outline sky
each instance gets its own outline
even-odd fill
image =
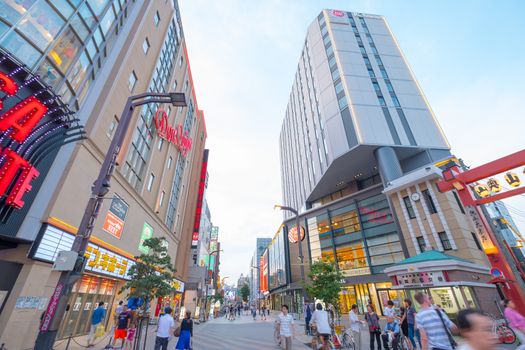
[[[451,145],[453,154],[463,159],[468,165],[477,166],[525,148],[524,128],[525,124],[525,21],[525,1],[473,1],[439,0],[429,1],[385,0],[379,1],[281,0],[179,0],[183,24],[199,107],[205,114],[208,135],[207,146],[210,150],[207,197],[213,224],[220,227],[219,235],[222,251],[220,270],[227,283],[235,284],[241,273],[248,274],[256,237],[274,237],[283,216],[272,208],[281,201],[281,190],[278,139],[293,80],[308,27],[323,8],[377,14],[385,16]],[[509,206],[518,227],[525,233],[525,195],[504,201]]]

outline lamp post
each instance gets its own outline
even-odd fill
[[[181,93],[152,93],[148,92],[128,97],[116,131],[103,162],[97,179],[92,186],[92,192],[87,204],[71,250],[75,262],[72,270],[62,271],[59,280],[51,297],[35,343],[35,349],[42,350],[49,350],[53,348],[60,324],[67,306],[68,298],[75,283],[80,279],[84,269],[86,260],[84,255],[105,195],[109,192],[110,182],[117,164],[117,160],[133,115],[134,109],[139,106],[150,103],[170,103],[174,106],[186,106],[185,94]]]
[[[292,212],[296,217],[296,226],[298,238],[297,241],[298,245],[298,249],[300,264],[300,271],[301,279],[304,283],[305,279],[304,262],[304,258],[302,250],[302,243],[300,225],[299,214],[297,210],[291,207],[279,205],[275,205],[273,209],[277,208],[281,210],[288,211]],[[306,292],[304,286],[301,289],[303,298],[302,303],[304,304],[306,297]]]
[[[207,319],[208,315],[207,309],[208,293],[208,274],[210,262],[210,257],[214,254],[219,253],[217,252],[223,251],[222,249],[218,249],[213,251],[208,254],[208,259],[206,267],[205,280],[205,296],[204,315],[204,323]]]

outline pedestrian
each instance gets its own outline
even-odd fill
[[[251,313],[252,313],[253,320],[256,320],[257,314],[257,310],[254,304],[251,309]]]
[[[317,333],[321,336],[323,340],[324,345],[329,339],[331,335],[332,331],[329,320],[329,316],[327,311],[323,310],[321,303],[317,303],[316,308],[312,315],[311,324],[315,324],[317,329]]]
[[[137,328],[137,314],[132,311],[130,311],[131,318],[128,330],[127,331],[127,335],[125,344],[124,348],[127,349],[131,350],[133,346],[133,343],[135,336]]]
[[[312,311],[309,303],[307,302],[305,305],[305,316],[304,314],[305,320],[305,333],[306,335],[310,335],[310,328],[309,326],[312,315]]]
[[[421,307],[416,316],[416,325],[420,332],[421,336],[422,349],[432,349],[453,350],[456,346],[456,344],[451,333],[457,333],[458,331],[456,326],[448,317],[444,312],[432,306],[429,296],[421,292],[417,292],[414,297]]]
[[[516,335],[521,344],[516,350],[525,350],[525,317],[519,313],[516,309],[515,303],[511,300],[507,299],[503,301],[504,308],[505,306],[504,313],[505,317],[509,323],[509,325]]]
[[[459,310],[457,317],[457,321],[460,334],[466,341],[457,350],[496,350],[497,348],[498,340],[495,334],[492,330],[492,320],[478,310],[472,309]]]
[[[113,345],[114,347],[118,339],[121,339],[121,348],[124,347],[127,335],[127,330],[129,327],[131,316],[127,309],[127,306],[123,306],[123,311],[118,315],[117,322],[117,326],[114,333]]]
[[[87,340],[88,344],[88,347],[93,347],[94,345],[93,341],[97,338],[96,331],[97,327],[102,324],[103,321],[106,315],[106,311],[104,307],[104,301],[103,303],[102,301],[98,303],[98,306],[94,311],[91,318],[91,325]]]
[[[415,327],[415,323],[416,311],[412,304],[412,301],[409,299],[404,299],[405,311],[405,316],[406,314],[405,320],[407,324],[408,332],[408,337],[411,343],[413,348],[416,349],[417,347],[415,338],[416,336],[419,344],[419,348],[422,348],[421,343],[420,335],[419,331]]]
[[[393,316],[387,316],[387,322],[384,331],[381,336],[383,342],[383,346],[385,350],[396,350],[397,348],[400,335],[400,328],[398,323]]]
[[[408,337],[408,327],[406,311],[406,307],[403,305],[404,306],[400,306],[399,310],[400,310],[399,322],[400,326],[403,336]]]
[[[266,306],[264,303],[261,308],[262,313],[261,316],[261,320],[266,320]]]
[[[358,306],[355,304],[353,304],[349,313],[349,319],[350,329],[351,331],[356,344],[356,349],[359,350],[361,349],[361,327],[360,327],[363,322],[359,320],[358,315]]]
[[[289,310],[287,305],[285,303],[281,308],[282,313],[277,317],[277,322],[279,325],[281,345],[285,345],[285,350],[292,350],[292,338],[295,337],[295,333],[293,316],[288,313]]]
[[[123,301],[119,301],[118,305],[115,310],[115,316],[118,316],[123,310]]]
[[[389,317],[395,317],[394,303],[392,300],[388,300],[386,305],[385,306],[384,312],[384,316]]]
[[[175,349],[180,350],[188,350],[192,348],[191,341],[193,334],[193,322],[191,318],[191,312],[187,311],[184,318],[181,323],[181,329],[180,336],[176,345]]]
[[[157,326],[156,336],[154,350],[168,350],[168,344],[175,327],[175,322],[172,316],[172,310],[169,306],[164,309],[164,314],[160,315]]]
[[[374,350],[374,342],[377,342],[377,350],[381,350],[381,339],[380,335],[381,333],[381,329],[379,323],[379,318],[374,309],[373,305],[369,304],[367,307],[367,313],[365,313],[365,319],[367,323],[369,328],[370,342],[370,350]]]

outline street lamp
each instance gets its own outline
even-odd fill
[[[148,92],[128,97],[114,136],[105,157],[98,176],[92,187],[92,192],[87,204],[71,250],[75,262],[72,270],[62,270],[59,280],[51,297],[35,343],[35,349],[51,350],[54,345],[60,323],[63,317],[73,285],[80,279],[83,272],[86,260],[84,254],[101,207],[105,195],[109,192],[110,182],[117,164],[117,159],[120,152],[133,115],[134,109],[139,106],[150,103],[169,103],[175,106],[186,107],[185,93],[158,93]]]
[[[292,212],[296,217],[296,226],[298,238],[297,241],[298,245],[298,249],[300,264],[300,269],[301,279],[304,283],[305,279],[304,262],[304,258],[302,250],[302,243],[300,225],[299,212],[295,209],[291,207],[279,205],[275,205],[273,209],[278,209]],[[305,291],[304,286],[300,289],[302,290],[303,302],[304,303],[306,299],[306,295]]]
[[[205,296],[204,315],[204,321],[206,321],[208,316],[207,308],[208,294],[208,274],[210,262],[210,257],[214,254],[219,253],[217,252],[223,251],[222,249],[218,249],[218,250],[213,251],[208,254],[208,258],[206,270],[205,279]]]

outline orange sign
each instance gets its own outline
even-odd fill
[[[297,228],[298,227],[294,226],[292,227],[291,227],[288,234],[288,238],[290,243],[297,243],[299,239],[298,236],[297,232]],[[301,226],[300,228],[301,236],[300,240],[302,241],[303,240],[305,236],[305,232],[303,227]]]
[[[120,239],[123,229],[124,225],[124,221],[123,221],[115,215],[112,212],[108,211],[104,222],[103,229],[103,230]]]

